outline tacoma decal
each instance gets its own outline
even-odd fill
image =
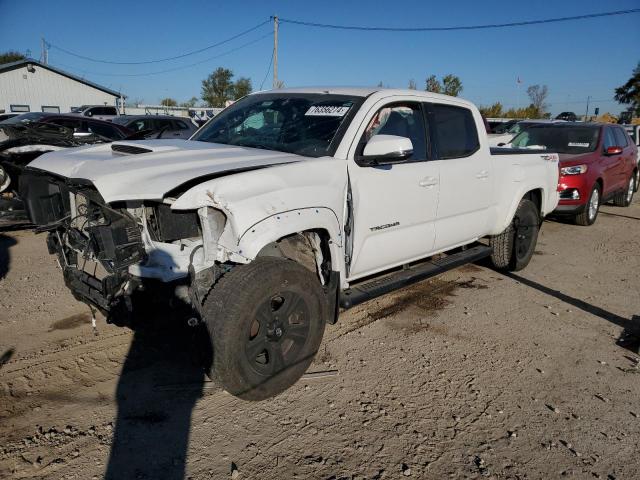
[[[370,228],[371,231],[376,231],[393,227],[401,225],[400,224],[400,222],[396,222],[398,221],[392,223],[371,227]]]

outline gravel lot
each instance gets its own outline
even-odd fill
[[[358,478],[581,478],[640,479],[640,384],[637,327],[640,322],[640,202],[628,208],[604,207],[595,225],[587,228],[546,220],[534,259],[527,269],[509,277],[481,265],[471,265],[363,305],[342,315],[338,325],[327,327],[323,348],[309,372],[330,372],[321,378],[308,377],[274,400],[248,404],[221,391],[202,374],[193,347],[201,341],[197,330],[176,326],[167,315],[157,314],[133,331],[99,322],[97,337],[92,331],[88,310],[67,292],[54,259],[47,254],[43,237],[27,231],[0,231],[0,478],[82,479],[281,478],[347,479]]]

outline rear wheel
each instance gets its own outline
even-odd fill
[[[271,257],[261,257],[246,265],[236,267],[216,284],[204,304],[204,317],[212,339],[213,351],[213,363],[211,375],[230,393],[246,400],[261,400],[277,395],[295,383],[303,374],[311,363],[321,343],[328,311],[324,293],[316,275],[292,260]]]
[[[618,193],[614,198],[614,205],[622,207],[627,207],[632,203],[634,193],[636,189],[636,177],[635,172],[631,175],[626,188],[625,191]]]
[[[586,205],[583,211],[575,216],[574,220],[576,224],[584,226],[591,226],[595,221],[599,212],[601,196],[600,188],[597,183],[592,189]]]
[[[535,249],[539,230],[540,220],[537,207],[530,199],[521,200],[511,223],[501,234],[490,237],[490,245],[493,250],[491,257],[492,262],[495,267],[499,269],[511,271],[517,271],[526,267],[530,261]]]

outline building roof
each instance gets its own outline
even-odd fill
[[[117,97],[122,97],[126,98],[126,95],[123,95],[119,92],[115,91],[72,74],[51,65],[42,63],[32,58],[26,58],[18,61],[0,65],[0,74],[4,72],[19,68],[28,64],[32,64],[51,71],[86,85]]]

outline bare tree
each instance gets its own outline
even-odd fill
[[[414,90],[417,90],[417,86],[415,81],[414,79],[411,79],[409,80],[408,89]]]
[[[548,88],[545,84],[541,86],[536,84],[528,87],[527,90],[527,94],[530,98],[531,104],[537,112],[537,116],[542,116],[548,106],[544,103],[548,96]]]

